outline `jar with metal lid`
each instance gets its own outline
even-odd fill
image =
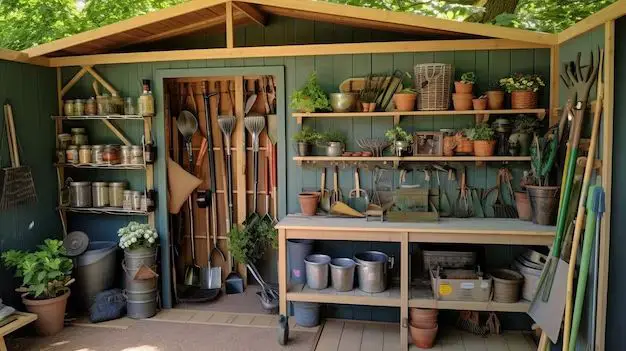
[[[143,116],[154,116],[155,112],[154,103],[154,98],[151,91],[150,84],[150,80],[145,79],[141,81],[143,85],[143,90],[142,94],[138,99],[138,106],[139,114]]]
[[[64,103],[63,107],[63,111],[65,116],[74,116],[74,101],[72,100],[65,100]]]
[[[93,145],[92,148],[92,158],[91,162],[95,164],[104,164],[103,155],[104,146],[102,145]]]
[[[140,191],[133,191],[132,194],[132,209],[135,210],[140,210],[141,208],[141,201],[142,195]]]
[[[96,98],[98,115],[109,115],[111,112],[111,99],[110,95],[106,94],[102,94],[104,95],[98,96]]]
[[[133,191],[129,190],[124,190],[123,195],[123,209],[126,210],[132,210],[133,208]]]
[[[123,114],[124,110],[124,99],[120,96],[115,95],[111,97],[111,107],[112,111],[110,111],[114,114],[119,114],[119,115]]]
[[[79,146],[88,144],[88,139],[85,128],[71,128],[72,142],[73,145],[75,145]]]
[[[74,115],[79,116],[84,116],[85,114],[85,103],[83,99],[78,99],[74,100]]]
[[[140,165],[144,163],[143,150],[143,149],[142,145],[135,145],[131,146],[131,158],[130,163],[136,165]]]
[[[126,97],[124,101],[124,114],[127,115],[135,115],[137,114],[137,110],[135,102],[136,100],[131,97]]]
[[[89,115],[90,116],[98,114],[96,98],[92,97],[85,101],[85,110],[84,108],[85,115]]]
[[[59,149],[65,150],[66,149],[70,146],[72,142],[72,138],[71,134],[65,133],[61,133],[60,135],[59,133],[57,137],[58,141]]]
[[[109,205],[112,207],[116,207],[120,208],[123,207],[124,196],[124,192],[127,186],[126,182],[110,182],[109,185]]]
[[[109,184],[106,182],[92,182],[92,197],[93,207],[105,207],[109,206]]]
[[[149,142],[144,145],[144,157],[145,163],[149,164],[153,164],[155,162],[156,154],[156,147],[153,142]]]
[[[92,203],[91,182],[70,182],[70,206],[73,207],[80,208],[91,207]]]
[[[67,148],[66,153],[66,162],[69,164],[78,164],[79,162],[79,153],[78,146],[74,145],[71,145]]]
[[[81,145],[79,148],[79,163],[82,164],[90,164],[92,161],[92,149],[90,145]]]
[[[120,148],[121,152],[120,153],[120,158],[121,164],[131,164],[131,146],[127,145],[122,145]]]
[[[143,194],[142,196],[141,194],[141,205],[140,210],[146,212],[148,211],[148,202],[147,195]]]
[[[103,160],[105,164],[109,164],[113,165],[121,163],[120,162],[120,149],[118,145],[105,145],[103,151]]]

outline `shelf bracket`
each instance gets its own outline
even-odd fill
[[[393,116],[393,122],[394,126],[398,126],[400,122],[401,116],[398,114],[397,114]]]
[[[481,124],[487,121],[489,117],[489,114],[476,114],[475,117],[475,121],[477,125],[480,124]]]
[[[128,146],[132,145],[132,143],[125,137],[123,133],[108,120],[104,119],[100,120],[121,140],[124,144]]]
[[[537,113],[537,117],[539,120],[543,120],[544,119],[546,115],[546,111],[545,110],[541,112],[539,112]]]
[[[302,125],[302,117],[298,116],[296,117],[296,121],[298,125]]]

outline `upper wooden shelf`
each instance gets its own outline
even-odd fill
[[[138,115],[85,115],[83,116],[52,116],[53,119],[60,120],[143,120],[144,116]],[[151,117],[144,117],[149,118]]]
[[[536,114],[541,121],[545,116],[548,110],[539,108],[537,109],[513,109],[491,110],[473,110],[459,111],[453,110],[431,111],[410,111],[404,112],[400,111],[378,112],[353,112],[337,113],[333,112],[323,113],[292,113],[297,120],[297,124],[301,124],[303,118],[343,118],[366,117],[393,117],[395,122],[399,122],[400,117],[407,116],[438,116],[461,115],[476,115],[478,121],[488,118],[491,115],[505,115],[528,114]]]
[[[531,160],[531,156],[491,156],[487,157],[471,156],[418,156],[396,157],[392,156],[378,157],[339,157],[317,156],[305,156],[307,157],[297,156],[292,159],[300,164],[301,163],[334,162],[377,162],[386,163],[391,162],[395,163],[402,162],[526,162]]]

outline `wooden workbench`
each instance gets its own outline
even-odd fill
[[[38,319],[36,314],[20,312],[15,312],[14,316],[17,316],[17,319],[2,327],[0,327],[0,351],[8,351],[4,340],[4,337],[12,332],[21,328]]]
[[[407,345],[408,331],[408,308],[413,307],[464,310],[511,312],[527,312],[530,302],[522,301],[515,303],[445,301],[437,301],[432,298],[432,292],[410,288],[409,243],[497,244],[510,245],[535,245],[548,246],[552,244],[556,227],[539,225],[515,219],[446,219],[433,223],[396,223],[339,218],[309,217],[289,215],[278,223],[279,237],[279,264],[280,314],[286,314],[288,301],[396,307],[400,307],[400,325],[401,345]],[[330,288],[322,290],[314,290],[302,285],[288,286],[287,257],[287,239],[395,242],[400,244],[400,286],[392,286],[384,292],[376,294],[368,294],[356,289],[349,292],[337,292]]]

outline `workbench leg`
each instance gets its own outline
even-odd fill
[[[278,254],[278,269],[279,291],[279,314],[287,316],[287,253],[286,246],[287,248],[286,235],[286,229],[279,229],[279,236],[278,241],[279,245]]]
[[[0,351],[8,351],[7,347],[5,343],[4,337],[2,336],[0,336]]]
[[[401,307],[400,316],[400,350],[407,350],[408,348],[408,304],[410,296],[409,246],[408,232],[401,233],[400,268],[400,282],[401,302],[400,309]]]

